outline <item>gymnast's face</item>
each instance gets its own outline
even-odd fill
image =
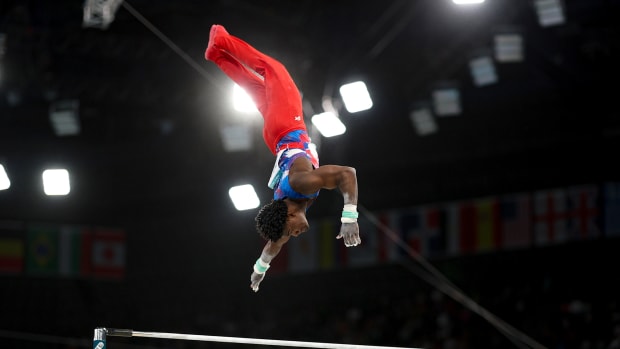
[[[286,223],[284,227],[284,231],[283,235],[285,236],[296,237],[305,232],[309,229],[309,224],[305,215],[305,212],[301,212],[289,212],[288,217]]]

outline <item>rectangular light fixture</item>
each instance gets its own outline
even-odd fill
[[[50,105],[49,116],[54,131],[57,136],[68,136],[80,134],[79,109],[79,102],[76,100],[63,100],[54,102]]]
[[[438,132],[438,126],[429,108],[420,108],[413,110],[410,114],[410,119],[418,135],[423,136],[429,135]]]
[[[462,112],[460,101],[460,91],[456,88],[437,88],[432,92],[432,96],[434,107],[435,114],[438,116],[453,116],[458,115]]]
[[[341,96],[346,109],[350,113],[355,113],[366,110],[370,109],[373,105],[373,103],[366,85],[363,81],[356,81],[358,82],[349,83],[341,86],[339,90]]]
[[[479,4],[484,2],[486,0],[452,0],[454,4],[461,5]]]
[[[4,55],[6,51],[6,42],[7,34],[2,32],[0,32],[0,57],[1,59]]]
[[[311,119],[312,123],[319,131],[324,137],[331,137],[335,136],[340,135],[346,132],[346,127],[341,121],[334,113],[330,112],[326,112],[314,115]]]
[[[245,210],[254,209],[260,205],[260,201],[252,185],[250,184],[243,185],[235,186],[229,189],[229,195],[236,209],[240,211]]]
[[[564,8],[561,0],[534,0],[534,4],[536,9],[537,14],[539,23],[542,27],[546,27],[564,24],[565,22]]]
[[[241,87],[235,83],[233,86],[232,96],[233,100],[233,108],[237,111],[244,113],[257,113],[259,112],[253,100],[247,92]]]
[[[106,29],[113,21],[117,10],[123,0],[85,0],[83,8],[83,21],[82,23],[83,27],[92,27],[102,29]]]
[[[222,140],[224,148],[227,152],[247,151],[252,149],[253,137],[251,130],[251,127],[247,124],[231,124],[229,125],[224,125],[220,126],[220,136]]]
[[[49,196],[61,196],[69,194],[70,190],[70,183],[69,172],[65,169],[48,169],[42,172],[43,185],[45,194]]]
[[[470,60],[470,69],[473,80],[476,86],[484,86],[496,83],[498,81],[498,77],[495,68],[492,58],[488,56],[480,56]]]
[[[510,62],[519,62],[523,61],[524,54],[523,53],[524,50],[523,45],[523,37],[519,34],[501,33],[503,34],[496,34],[494,37],[494,45],[495,59],[499,62],[507,63]]]
[[[0,165],[0,190],[5,190],[10,188],[11,183],[7,173],[3,165],[1,163]]]

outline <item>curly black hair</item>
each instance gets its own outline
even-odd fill
[[[286,202],[283,200],[273,200],[262,207],[255,218],[256,228],[260,236],[266,240],[276,241],[282,237],[288,213],[288,208]]]

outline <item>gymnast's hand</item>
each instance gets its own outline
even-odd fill
[[[356,246],[361,244],[361,239],[359,235],[359,226],[357,222],[352,223],[342,223],[341,228],[339,235],[335,238],[339,239],[342,238],[344,239],[344,243],[346,247]]]
[[[253,272],[251,276],[251,288],[254,292],[258,292],[260,282],[264,279],[265,273],[261,274],[259,274],[255,272]]]

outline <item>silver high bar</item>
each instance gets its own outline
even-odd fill
[[[256,338],[249,338],[203,335],[156,332],[151,332],[135,331],[130,329],[96,328],[94,337],[93,348],[98,349],[106,349],[106,336],[129,337],[140,337],[183,340],[202,341],[226,343],[248,344],[312,348],[335,349],[419,349],[417,348],[393,347],[387,346],[377,346],[333,343],[310,342],[300,341],[280,340]]]

